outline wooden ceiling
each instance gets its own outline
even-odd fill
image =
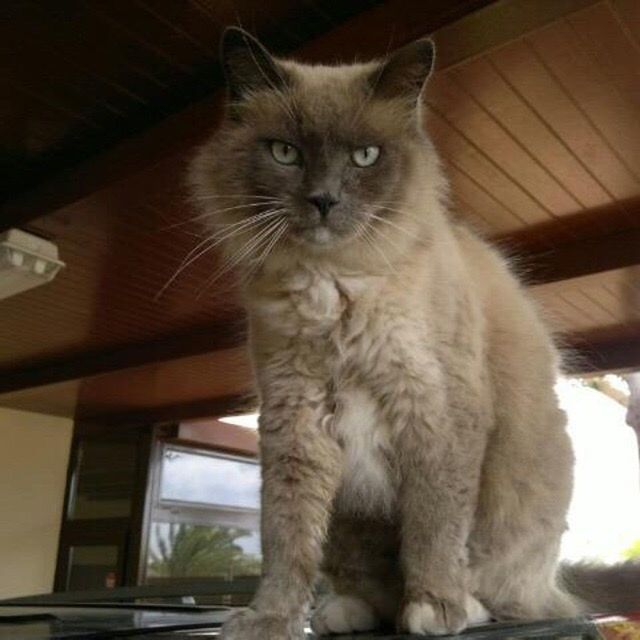
[[[377,3],[371,0],[355,0],[339,3],[320,0],[296,3],[289,0],[271,0],[267,3],[250,0],[222,3],[211,0],[60,0],[7,0],[3,2],[0,40],[3,51],[3,80],[5,112],[0,127],[3,145],[0,155],[0,166],[4,174],[1,194],[8,197],[31,187],[61,168],[69,166],[183,109],[212,92],[221,81],[216,62],[219,34],[224,25],[240,23],[267,36],[279,48],[290,50]]]
[[[268,5],[245,1],[222,5],[205,0],[110,2],[95,0],[56,3],[18,0],[3,7],[4,70],[7,113],[0,126],[0,162],[6,199],[0,211],[0,228],[18,225],[55,240],[68,268],[51,284],[0,302],[0,404],[80,416],[131,415],[146,417],[206,415],[248,392],[250,375],[242,352],[243,322],[232,281],[208,290],[205,283],[217,257],[207,255],[193,264],[158,298],[158,292],[199,238],[182,186],[186,158],[214,125],[220,112],[216,44],[222,26],[238,22],[258,33],[276,51],[293,52],[308,60],[343,60],[382,54],[389,48],[434,31],[440,57],[428,96],[427,125],[449,169],[457,212],[512,254],[561,340],[575,355],[569,360],[574,371],[640,367],[640,26],[640,5],[634,0],[590,0],[463,2],[404,0],[344,2],[282,0]]]

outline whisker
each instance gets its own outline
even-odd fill
[[[196,196],[192,199],[201,201],[205,200],[218,199],[241,198],[245,199],[258,200],[275,200],[278,199],[270,196],[265,196],[246,194],[212,194],[204,196]]]
[[[263,229],[255,236],[244,244],[237,253],[226,259],[218,270],[206,281],[204,286],[198,294],[198,299],[223,275],[235,267],[258,246],[260,246],[262,240],[271,233],[280,222],[280,220],[268,222],[267,227]]]
[[[261,202],[237,205],[202,213],[189,219],[168,225],[159,229],[162,230],[166,230],[182,226],[186,224],[191,223],[226,212],[246,208],[250,208],[262,206],[267,206],[271,204],[280,204],[282,201],[275,200],[267,202]]]
[[[220,236],[224,239],[229,237],[239,230],[252,226],[253,222],[272,217],[283,212],[284,208],[277,208],[249,216],[251,217],[232,223],[217,224],[216,226],[220,229],[210,237],[214,238]]]
[[[253,216],[253,217],[235,224],[233,229],[227,228],[207,237],[190,250],[187,255],[174,273],[153,298],[157,301],[167,289],[183,271],[200,258],[224,241],[229,239],[235,235],[246,232],[255,227],[261,226],[271,218],[282,213],[283,209],[279,209]]]
[[[364,237],[368,240],[369,244],[384,260],[387,264],[389,268],[393,273],[398,273],[394,267],[382,249],[378,245],[375,241],[375,238],[370,233],[375,229],[370,225],[366,225],[365,228]]]
[[[405,249],[398,245],[395,241],[390,238],[388,234],[384,233],[382,229],[373,225],[370,225],[370,230],[386,241],[397,251],[401,252]]]
[[[418,238],[399,225],[387,219],[372,213],[369,215],[374,219],[381,222],[386,224],[398,230],[406,235],[411,238],[415,240]]]
[[[394,212],[402,214],[412,218],[416,220],[420,220],[414,213],[409,211],[405,209],[401,209],[387,206],[380,204],[374,204],[373,207],[383,209]]]
[[[266,261],[267,257],[272,251],[277,243],[284,234],[289,225],[287,219],[282,219],[280,226],[275,229],[273,233],[273,237],[268,241],[266,246],[262,252],[258,257],[255,264],[242,280],[243,284],[246,284],[259,270]]]

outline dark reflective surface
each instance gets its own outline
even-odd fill
[[[46,607],[0,606],[0,640],[59,640],[75,638],[96,638],[129,637],[144,633],[203,628],[213,629],[218,627],[228,614],[228,611],[204,610],[198,611],[188,607],[183,613],[176,608],[172,610],[129,608],[115,606],[107,607]]]
[[[95,640],[99,638],[130,638],[144,636],[163,638],[211,638],[217,636],[221,625],[232,611],[228,609],[201,609],[191,606],[156,607],[145,605],[78,605],[65,606],[0,606],[0,640],[60,640],[82,638]],[[640,638],[640,621],[626,618],[611,618],[592,621],[578,618],[529,622],[504,622],[475,627],[467,630],[458,636],[437,636],[442,639],[481,640],[516,639],[523,640],[621,640]],[[387,631],[333,637],[337,640],[407,640],[420,638]],[[308,632],[308,640],[314,640],[315,636]]]

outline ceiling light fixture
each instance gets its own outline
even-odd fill
[[[58,257],[58,248],[54,243],[18,229],[11,229],[0,234],[0,300],[33,288],[51,281],[65,265]]]

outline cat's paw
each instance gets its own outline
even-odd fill
[[[401,629],[411,634],[424,635],[434,635],[457,634],[466,628],[468,624],[468,619],[465,607],[448,600],[433,598],[428,598],[412,601],[405,606],[400,617],[400,625]]]
[[[465,609],[469,626],[487,624],[491,619],[491,615],[483,605],[473,596],[469,594],[465,598]]]
[[[284,617],[255,611],[248,609],[237,613],[228,619],[223,626],[220,635],[220,640],[305,640],[305,635],[303,626]]]
[[[344,595],[333,595],[321,603],[311,619],[311,627],[316,635],[338,634],[342,634],[373,630],[379,626],[379,620],[373,608],[365,601],[354,596]]]

